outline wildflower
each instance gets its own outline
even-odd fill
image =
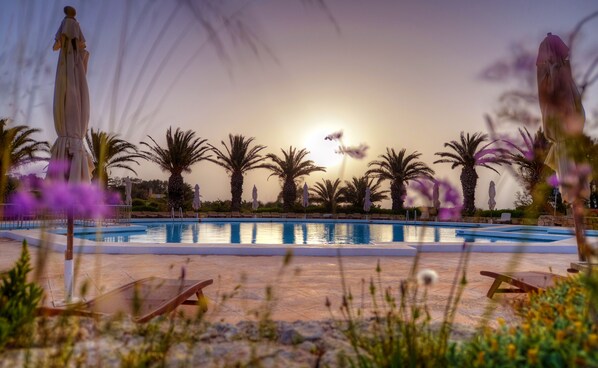
[[[416,277],[417,279],[418,284],[426,286],[429,286],[437,282],[438,278],[438,274],[434,270],[430,269],[424,269],[419,271]]]
[[[343,135],[343,131],[342,130],[329,134],[323,139],[333,141],[338,141],[342,139]]]
[[[556,340],[559,344],[560,343],[564,340],[566,334],[565,331],[561,330],[558,330],[556,334]]]
[[[352,158],[358,159],[362,159],[365,158],[367,149],[370,147],[364,144],[360,144],[359,146],[351,146],[347,147],[343,145],[339,146],[337,153],[344,154]]]
[[[504,327],[506,323],[506,321],[501,317],[500,316],[497,320],[498,324],[502,327]]]
[[[491,341],[491,350],[495,352],[496,351],[498,350],[498,342],[494,337]]]
[[[588,344],[592,347],[596,347],[594,346],[598,345],[598,334],[593,333],[588,335]]]
[[[537,364],[538,360],[538,356],[539,350],[538,348],[531,348],[533,349],[529,349],[527,355],[528,363],[532,365],[533,365]]]
[[[516,355],[516,351],[517,351],[516,347],[514,344],[510,343],[507,348],[507,355],[509,359],[515,359]]]
[[[484,366],[485,364],[485,352],[483,351],[479,351],[477,357],[476,362],[476,366]]]
[[[91,184],[79,183],[75,184],[62,181],[51,181],[47,180],[42,182],[30,182],[9,198],[9,203],[13,205],[12,207],[21,214],[28,214],[36,212],[42,212],[62,216],[68,213],[78,217],[87,218],[100,218],[109,215],[110,208],[105,205],[115,204],[119,202],[118,194],[106,192],[103,188],[95,184]],[[36,197],[31,194],[32,189],[39,193],[39,197]]]
[[[556,174],[552,174],[547,180],[547,183],[553,187],[558,187],[560,184],[559,180]]]

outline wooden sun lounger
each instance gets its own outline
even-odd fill
[[[112,315],[121,313],[131,315],[135,322],[144,323],[155,317],[172,311],[182,304],[189,305],[197,305],[205,312],[207,307],[202,289],[212,284],[212,279],[202,281],[194,280],[168,279],[151,277],[132,282],[107,293],[101,295],[87,302],[69,309],[43,307],[38,310],[38,314],[49,316],[65,313],[69,314],[90,316],[95,315]],[[197,299],[188,299],[196,294]]]
[[[522,293],[537,292],[553,286],[559,280],[567,279],[565,277],[551,273],[535,271],[523,272],[517,272],[499,273],[488,271],[480,271],[481,275],[490,277],[495,279],[487,294],[488,298],[492,298],[495,293]],[[499,288],[503,282],[507,283],[513,286],[515,288]]]

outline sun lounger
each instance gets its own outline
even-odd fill
[[[512,222],[511,217],[511,213],[505,212],[503,213],[502,213],[500,218],[495,221],[497,223],[510,223]]]
[[[480,271],[481,275],[490,277],[496,279],[487,293],[488,298],[492,298],[495,293],[522,293],[537,292],[553,286],[559,280],[567,279],[565,277],[551,273],[535,271],[523,272],[517,272],[499,273],[488,271]],[[513,288],[499,288],[503,282],[507,283],[513,286]]]
[[[101,295],[87,302],[69,309],[41,307],[38,314],[49,316],[65,313],[69,314],[90,316],[95,315],[113,315],[121,313],[131,315],[134,321],[140,323],[146,322],[155,317],[172,311],[182,304],[189,305],[198,305],[203,311],[207,310],[206,300],[201,289],[213,283],[212,279],[203,281],[174,279],[167,279],[151,277],[132,282],[112,291]],[[197,299],[188,299],[196,294]]]

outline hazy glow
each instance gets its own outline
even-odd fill
[[[339,142],[332,141],[323,139],[332,132],[340,130],[338,124],[325,124],[319,124],[314,128],[310,128],[303,141],[303,146],[310,152],[309,159],[313,160],[317,166],[332,167],[339,165],[343,160],[343,155],[336,152],[339,146]]]

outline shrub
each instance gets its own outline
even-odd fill
[[[471,340],[462,345],[455,366],[464,366],[468,365],[490,367],[534,366],[553,367],[598,366],[598,330],[591,317],[588,289],[584,285],[581,278],[571,278],[542,293],[531,295],[529,304],[521,310],[523,321],[516,326],[507,326],[504,322],[499,320],[500,326],[497,331],[487,328]]]
[[[36,310],[41,300],[43,293],[42,288],[33,283],[27,282],[27,274],[31,271],[30,264],[30,257],[24,240],[21,254],[14,267],[2,276],[0,280],[0,350],[8,345],[13,346],[23,346],[31,336],[32,329],[36,314]]]

